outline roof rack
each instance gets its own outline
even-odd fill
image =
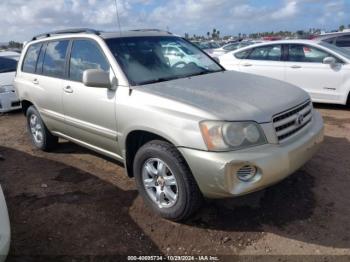
[[[67,34],[82,33],[88,33],[93,34],[100,35],[100,31],[94,30],[96,29],[84,28],[75,28],[71,29],[59,30],[50,32],[37,35],[32,38],[32,42],[33,40],[37,40],[43,38],[49,37],[53,35]]]
[[[144,32],[153,32],[151,31],[156,32],[162,32],[167,33],[172,35],[172,33],[168,31],[164,30],[156,29],[134,29],[129,31]]]

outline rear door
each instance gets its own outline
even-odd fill
[[[281,44],[272,44],[270,45],[266,45],[253,48],[250,52],[245,58],[240,60],[239,67],[240,71],[268,77],[284,81],[285,77],[285,71],[283,57],[283,50]]]
[[[58,131],[64,129],[63,118],[64,118],[62,104],[62,79],[64,76],[65,66],[65,62],[69,40],[59,40],[55,41],[34,44],[29,47],[24,59],[21,72],[21,77],[17,78],[19,82],[22,81],[21,85],[26,85],[31,100],[35,105],[39,111],[45,123],[51,131]]]
[[[100,69],[110,73],[111,80],[114,76],[108,60],[99,46],[94,40],[86,39],[77,39],[72,42],[70,53],[68,60],[67,79],[63,84],[63,106],[64,110],[66,127],[65,134],[70,137],[94,147],[116,153],[117,147],[116,118],[115,107],[116,91],[111,89],[98,87],[87,87],[82,82],[83,72],[88,69]]]
[[[344,76],[342,61],[325,51],[316,47],[304,44],[290,44],[288,47],[288,55],[286,63],[286,81],[299,87],[307,91],[314,101],[325,102],[337,101],[340,97],[340,89]],[[327,64],[323,64],[323,59],[327,57],[333,57],[340,63],[335,66]]]

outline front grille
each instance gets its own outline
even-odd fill
[[[298,106],[286,111],[276,115],[273,119],[273,124],[279,141],[283,141],[304,128],[311,122],[312,118],[312,105],[311,101],[308,101]]]

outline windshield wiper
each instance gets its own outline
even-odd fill
[[[179,78],[177,77],[179,76],[175,76],[173,77],[169,77],[167,78],[163,77],[150,80],[141,82],[136,85],[143,85],[155,83],[169,81],[175,79]]]

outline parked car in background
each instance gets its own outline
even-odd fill
[[[171,67],[179,67],[184,66],[190,62],[194,62],[198,63],[198,61],[195,61],[201,57],[194,53],[189,49],[181,45],[171,44],[172,45],[167,45],[162,48],[164,56]]]
[[[240,42],[230,43],[223,46],[215,49],[209,54],[214,57],[218,57],[231,51],[233,51],[241,48],[246,47],[253,44],[259,43],[260,42],[250,41],[242,41]]]
[[[220,45],[217,43],[213,41],[209,42],[200,42],[196,44],[197,46],[208,54],[211,55],[213,53],[214,49],[220,48]]]
[[[177,221],[186,219],[200,206],[203,196],[211,198],[235,197],[258,190],[280,181],[297,170],[313,156],[323,139],[323,122],[319,113],[314,110],[308,93],[286,83],[263,77],[227,71],[197,47],[180,37],[157,30],[139,30],[120,33],[105,33],[90,30],[70,30],[43,34],[27,44],[20,59],[15,82],[27,121],[28,130],[34,146],[43,150],[52,150],[58,143],[59,136],[123,162],[128,176],[134,177],[139,191],[148,207],[163,217]],[[175,46],[184,51],[181,64],[171,62],[167,52],[168,46]]]
[[[8,253],[10,244],[10,226],[7,208],[4,195],[1,186],[0,187],[0,262],[4,262]]]
[[[332,44],[345,49],[350,50],[350,33],[348,30],[347,32],[343,32],[329,33],[321,35],[320,35],[315,39],[319,40],[324,41],[328,43]]]
[[[285,40],[254,45],[235,51],[226,54],[220,57],[220,63],[228,70],[232,70],[264,76],[284,81],[299,87],[308,92],[314,102],[342,104],[349,104],[350,80],[350,52],[346,50],[322,41],[300,40]]]
[[[13,86],[13,82],[15,75],[17,64],[20,54],[16,52],[2,51],[4,52],[0,52],[0,113],[8,112],[9,111],[19,109],[21,108],[20,102],[18,98],[15,90]]]

